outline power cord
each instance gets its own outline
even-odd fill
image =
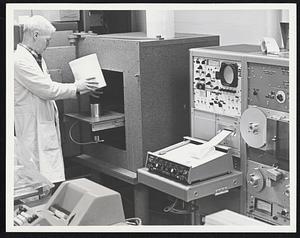
[[[69,136],[72,142],[76,143],[74,144],[83,145],[96,144],[104,141],[105,140],[101,140],[86,142],[79,142],[75,140],[72,136],[72,132],[71,132],[74,126],[80,122],[78,121],[77,121],[71,125],[69,131]]]
[[[169,212],[173,209],[174,209],[175,206],[177,202],[177,199],[174,200],[176,201],[172,202],[174,203],[168,206],[163,209],[164,212]]]
[[[191,209],[187,210],[183,209],[178,209],[174,207],[177,205],[178,199],[175,199],[175,200],[172,204],[168,206],[163,209],[164,212],[168,212],[176,214],[185,215],[190,214],[198,209],[197,206],[193,205],[192,205]]]

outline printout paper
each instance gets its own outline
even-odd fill
[[[73,73],[76,82],[77,81],[81,79],[86,79],[90,78],[95,77],[98,82],[98,88],[106,87],[106,83],[96,54],[95,53],[93,54],[87,55],[69,62],[69,64]]]

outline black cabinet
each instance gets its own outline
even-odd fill
[[[131,10],[81,10],[80,15],[79,30],[87,32],[88,31],[92,31],[95,33],[99,34],[118,33],[131,32]]]

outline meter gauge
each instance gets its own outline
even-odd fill
[[[272,216],[272,203],[269,202],[258,198],[255,198],[255,204],[254,206],[255,210],[259,211],[260,212],[264,213],[270,216]]]

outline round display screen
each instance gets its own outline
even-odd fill
[[[232,67],[231,67],[227,65],[228,66],[225,66],[223,75],[224,77],[225,82],[229,84],[233,84],[232,83],[234,79],[234,73]]]

